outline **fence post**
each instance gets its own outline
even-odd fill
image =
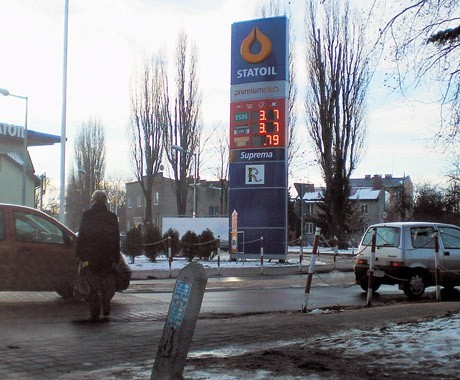
[[[333,253],[334,251],[333,258],[333,270],[336,270],[336,264],[338,249],[338,239],[335,235],[334,238],[334,242]]]
[[[220,276],[220,262],[221,258],[220,255],[220,243],[221,241],[220,236],[219,234],[217,241],[217,275]]]
[[[261,244],[260,247],[260,257],[261,271],[261,275],[265,274],[263,272],[263,261],[264,251],[263,240],[263,236],[261,236],[260,239]]]
[[[171,242],[171,238],[172,237],[168,236],[168,256],[169,274],[169,278],[173,277],[172,276],[172,253]]]
[[[313,246],[310,263],[305,290],[304,297],[304,303],[302,307],[302,312],[306,314],[307,308],[309,295],[311,286],[313,273],[315,264],[317,251],[318,251],[319,239],[321,228],[317,227],[316,227]]]
[[[302,272],[302,268],[303,254],[303,236],[301,232],[300,241],[300,246],[299,263],[299,271]]]
[[[368,280],[367,299],[366,306],[371,306],[374,281],[373,274],[374,276],[375,257],[376,243],[376,239],[377,229],[373,227],[373,233],[372,237],[371,250],[370,262],[369,267]]]
[[[439,301],[441,300],[441,291],[439,283],[440,276],[439,259],[439,234],[438,230],[435,230],[434,234],[435,250],[435,274],[436,294],[436,300]]]

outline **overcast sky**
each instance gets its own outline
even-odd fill
[[[183,29],[199,48],[200,84],[203,96],[203,119],[205,128],[209,129],[218,122],[228,128],[229,121],[230,51],[231,23],[253,19],[259,0],[70,0],[69,15],[67,117],[67,172],[72,162],[74,136],[81,123],[97,116],[105,127],[107,146],[107,174],[133,178],[127,141],[127,127],[129,123],[129,83],[135,62],[147,54],[154,54],[160,49],[167,51],[169,62],[173,62],[173,55],[178,32]],[[0,35],[0,87],[29,98],[28,127],[33,130],[57,135],[61,134],[64,12],[64,0],[0,0],[0,23],[3,31]],[[436,132],[439,109],[431,103],[407,102],[386,92],[382,85],[383,73],[377,72],[369,98],[367,150],[362,162],[355,172],[354,177],[376,174],[410,175],[414,182],[441,182],[448,168],[444,157],[430,149],[427,140]],[[45,172],[54,181],[59,182],[60,146],[32,147],[30,151],[37,175]],[[24,125],[24,101],[10,97],[0,97],[0,122]],[[295,172],[290,181],[322,182],[317,167],[305,165]],[[304,0],[291,0],[288,6],[294,16],[292,22],[301,26]],[[302,128],[303,108],[298,107],[298,132],[308,152],[307,131]],[[298,27],[296,33],[298,62],[302,63],[304,52],[301,48],[303,29]],[[207,177],[206,168],[212,164],[204,156],[201,177]],[[299,68],[299,99],[303,98],[301,87],[304,76]],[[305,156],[305,162],[311,160],[314,156]]]

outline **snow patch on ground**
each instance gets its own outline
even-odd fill
[[[317,345],[322,351],[332,348],[341,350],[344,357],[352,358],[359,357],[362,362],[366,362],[366,356],[373,358],[378,357],[378,364],[384,368],[388,366],[411,370],[423,368],[430,369],[432,375],[440,375],[453,374],[457,378],[460,374],[458,366],[460,358],[460,313],[454,315],[416,323],[392,324],[380,329],[374,329],[368,332],[357,330],[350,330],[325,338],[316,339],[308,343]]]
[[[293,341],[276,341],[264,344],[264,349],[287,347],[294,345],[313,345],[320,350],[327,351],[332,349],[342,351],[343,357],[349,358],[351,363],[370,364],[379,368],[383,377],[386,368],[401,368],[407,373],[424,375],[433,377],[438,376],[442,378],[460,378],[460,372],[458,365],[460,358],[460,314],[453,315],[415,323],[390,324],[382,328],[377,328],[367,331],[356,329],[344,331],[329,336],[309,339],[300,339]],[[236,380],[243,379],[252,380],[273,379],[277,380],[324,379],[329,377],[322,375],[313,375],[300,377],[287,375],[279,376],[262,369],[251,372],[241,370],[230,373],[223,367],[199,369],[192,367],[185,367],[184,376],[187,380]],[[137,380],[150,378],[153,361],[139,365],[125,365],[105,370],[72,374],[62,377],[67,380],[104,378],[109,380],[114,379],[126,379]],[[260,345],[231,346],[209,352],[203,351],[193,351],[189,353],[189,357],[225,357],[243,355],[260,349]],[[372,360],[366,361],[369,356]]]
[[[260,267],[260,259],[249,259],[234,261],[230,261],[228,253],[222,252],[219,263],[217,255],[210,261],[197,260],[206,268],[218,268],[218,264],[222,268]],[[169,270],[169,263],[166,256],[160,255],[155,262],[150,261],[144,254],[135,258],[135,262],[131,264],[131,258],[124,256],[127,262],[132,271],[143,270],[161,270],[165,271]],[[264,260],[263,267],[291,267],[300,265],[300,247],[289,247],[289,257],[285,262],[281,263],[277,260]],[[185,259],[181,257],[174,257],[172,264],[172,269],[181,269],[186,266],[189,262]],[[331,264],[321,260],[321,255],[315,261],[315,266],[322,266]],[[353,255],[352,251],[344,250],[346,251],[338,251],[338,255]],[[333,252],[329,250],[325,250],[320,252],[323,255],[333,256]],[[303,257],[302,265],[310,265],[308,257]],[[311,249],[304,248],[304,255],[311,255]],[[294,256],[299,253],[299,256]]]

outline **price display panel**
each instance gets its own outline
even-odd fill
[[[237,102],[231,104],[230,146],[230,149],[265,148],[283,148],[286,146],[285,105],[285,99],[270,99],[264,100]]]

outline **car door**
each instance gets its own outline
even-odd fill
[[[12,284],[12,277],[11,264],[13,259],[14,251],[14,246],[8,226],[7,217],[8,219],[8,212],[2,208],[0,208],[0,290],[11,290]]]
[[[452,283],[460,284],[460,228],[453,226],[440,226],[439,230],[442,242],[441,243],[440,261],[441,271],[441,278],[445,281],[454,282]]]
[[[15,253],[15,275],[13,282],[16,290],[56,290],[65,289],[74,282],[77,267],[75,256],[75,239],[71,239],[63,228],[50,219],[32,210],[17,210],[12,213],[16,248]]]

